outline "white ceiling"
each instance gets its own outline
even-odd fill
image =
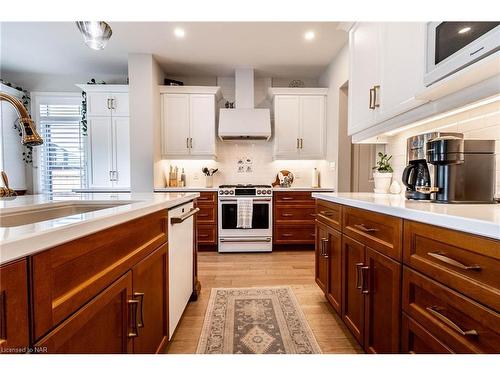
[[[47,74],[63,74],[67,75],[84,73],[107,74],[127,74],[127,53],[152,53],[166,73],[174,75],[213,76],[225,76],[232,75],[236,66],[246,65],[253,66],[258,76],[317,78],[347,41],[347,32],[337,29],[338,22],[313,23],[309,22],[240,22],[236,23],[208,22],[175,23],[171,22],[110,22],[113,32],[110,42],[103,51],[94,51],[85,46],[75,24],[71,22],[3,22],[1,26],[1,68],[6,71]],[[178,39],[172,34],[175,27],[182,27],[186,33],[184,39]],[[305,41],[304,33],[312,29],[317,37],[312,41]]]

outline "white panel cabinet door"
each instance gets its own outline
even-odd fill
[[[189,133],[190,123],[189,94],[162,94],[162,153],[164,157],[176,157],[189,155]]]
[[[386,22],[381,24],[382,40],[380,58],[380,69],[381,67],[379,110],[377,122],[381,122],[425,103],[425,101],[416,99],[415,95],[425,88],[423,80],[424,72],[426,24],[421,22],[404,22],[398,23]]]
[[[101,92],[87,92],[87,116],[111,116],[111,98],[109,93]]]
[[[113,168],[113,162],[112,151],[113,145],[112,124],[112,120],[110,116],[106,117],[92,117],[88,118],[89,141],[89,159],[90,157],[89,166],[89,187],[93,188],[112,187],[111,175]]]
[[[109,96],[112,101],[112,108],[111,112],[113,117],[129,117],[129,93],[109,93]]]
[[[325,114],[325,96],[300,96],[300,140],[300,159],[322,159],[326,156],[324,155],[325,147],[326,116]]]
[[[350,56],[348,116],[348,135],[352,134],[369,127],[375,122],[377,109],[370,108],[370,90],[380,83],[379,62],[380,30],[380,23],[367,23],[361,22],[354,25],[349,34],[349,58]],[[403,81],[398,84],[404,84]]]
[[[113,119],[113,139],[114,145],[113,149],[114,157],[114,166],[113,170],[115,171],[113,178],[113,186],[121,188],[130,188],[130,142],[129,121],[129,117],[117,117]]]
[[[190,143],[190,154],[194,156],[200,157],[202,156],[211,157],[215,155],[215,102],[213,95],[202,95],[192,94],[190,97],[190,132],[189,136],[191,140]]]
[[[300,97],[295,95],[284,95],[280,96],[276,96],[274,100],[275,122],[274,158],[288,158],[297,159],[299,156],[299,142],[300,135],[299,131],[300,125]]]

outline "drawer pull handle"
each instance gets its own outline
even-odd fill
[[[294,214],[288,213],[282,213],[282,217],[292,217],[293,215]]]
[[[210,236],[207,234],[198,234],[198,237],[201,238],[206,238]]]
[[[283,197],[280,199],[285,200],[294,200],[294,198],[292,197]]]
[[[375,232],[379,231],[379,229],[373,228],[368,228],[363,224],[355,224],[354,227],[363,231],[364,232],[368,233]]]
[[[320,211],[320,213],[321,215],[329,217],[334,215],[336,213],[332,211]]]
[[[437,318],[452,328],[463,336],[478,336],[478,332],[475,330],[469,330],[465,331],[450,319],[438,311],[440,309],[436,306],[432,306],[430,307],[426,307],[426,310],[436,317]]]
[[[141,328],[144,327],[143,304],[144,306],[144,293],[140,292],[136,292],[133,294],[134,298],[137,298],[137,296],[140,300],[140,307],[138,307],[138,309],[140,312],[140,321],[138,321],[137,326],[137,327]]]
[[[210,215],[206,213],[201,213],[203,214],[198,214],[198,217],[207,217]]]
[[[360,277],[361,271],[361,267],[365,265],[362,263],[358,263],[354,266],[356,266],[356,288],[361,290],[362,285],[361,284],[361,275]]]
[[[285,237],[291,237],[294,235],[291,233],[283,233],[282,236]]]
[[[311,213],[310,216],[315,217],[318,215],[314,213]]]
[[[474,265],[468,266],[453,259],[441,253],[437,252],[428,252],[427,254],[430,256],[450,265],[454,266],[463,270],[481,271],[481,267],[478,265]]]

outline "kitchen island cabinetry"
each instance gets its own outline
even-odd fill
[[[498,313],[500,296],[500,276],[497,271],[500,266],[500,244],[499,240],[416,222],[408,219],[351,206],[352,196],[343,198],[341,193],[336,198],[317,201],[317,210],[330,212],[332,216],[340,217],[342,240],[340,285],[342,289],[342,299],[340,303],[341,316],[347,327],[368,353],[500,353],[500,317]],[[326,238],[328,231],[338,230],[338,223],[334,219],[328,228],[324,219],[316,221],[317,233]],[[328,276],[315,279],[334,309],[338,312],[338,305],[327,293]],[[324,260],[316,256],[316,269],[325,269]],[[317,240],[317,254],[324,253],[324,245]],[[338,209],[325,210],[326,204]]]
[[[27,350],[29,343],[29,326],[28,321],[29,317],[28,296],[28,292],[27,261],[23,259],[0,266],[0,353],[23,353]]]

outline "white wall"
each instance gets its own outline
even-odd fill
[[[500,101],[496,101],[461,113],[427,123],[401,132],[389,138],[389,142],[386,146],[386,153],[393,155],[392,162],[395,180],[401,182],[402,173],[406,165],[406,139],[411,136],[427,132],[435,131],[458,132],[464,134],[464,139],[492,139],[496,140],[496,195],[500,196]]]
[[[129,66],[130,124],[131,191],[136,192],[153,192],[155,169],[159,170],[160,150],[159,138],[160,130],[160,101],[158,85],[163,83],[163,72],[151,54],[129,54]]]
[[[335,170],[328,169],[325,177],[329,185],[337,189],[338,185],[338,177],[337,170],[344,167],[338,164],[338,145],[339,123],[339,89],[348,81],[349,75],[349,61],[348,46],[346,45],[336,56],[325,71],[320,77],[318,81],[320,86],[329,88],[327,103],[327,162],[334,162],[336,166]]]

